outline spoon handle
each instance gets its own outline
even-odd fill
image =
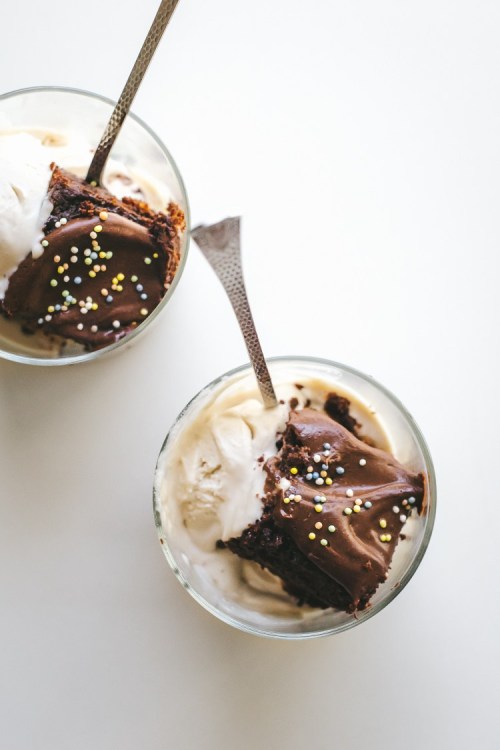
[[[125,119],[155,51],[179,0],[162,0],[158,10],[121,94],[110,117],[90,165],[86,178],[86,182],[98,184],[110,151]]]
[[[259,340],[250,308],[243,277],[242,271],[240,245],[240,217],[226,219],[214,225],[198,227],[192,231],[192,236],[198,245],[222,284],[231,303],[237,318],[259,386],[265,407],[268,408],[277,406],[277,400],[269,372]]]

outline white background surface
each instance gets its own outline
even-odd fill
[[[156,537],[151,510],[152,473],[163,436],[186,401],[209,380],[247,358],[231,311],[207,265],[193,246],[184,277],[157,327],[123,355],[87,366],[47,370],[0,363],[0,421],[0,748],[7,750],[127,750],[160,748],[289,748],[491,750],[500,746],[498,713],[499,601],[499,322],[500,6],[496,0],[334,1],[259,0],[252,2],[181,0],[134,108],[159,134],[173,153],[188,185],[194,224],[237,212],[244,214],[244,267],[255,316],[267,354],[310,354],[336,359],[369,372],[395,392],[414,414],[429,442],[438,473],[439,508],[431,546],[415,578],[390,607],[360,627],[339,636],[306,643],[273,642],[241,634],[218,622],[185,594],[167,567]],[[89,0],[85,3],[19,1],[0,5],[1,89],[47,84],[78,86],[116,98],[156,9],[156,0]]]

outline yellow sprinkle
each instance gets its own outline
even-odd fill
[[[329,477],[328,476],[325,480],[325,484],[327,485],[331,485],[333,480]]]
[[[146,308],[142,308],[140,311],[141,315],[146,316],[148,314],[148,310]],[[296,496],[295,499],[297,501],[298,501]],[[299,495],[299,499],[300,501],[300,497]]]
[[[320,529],[321,529],[323,525],[322,523],[318,521],[318,522],[315,523],[315,528],[319,530]]]
[[[294,496],[295,503],[296,502],[300,502],[302,500],[302,496],[299,494],[298,494]],[[143,309],[145,309],[144,307]],[[147,311],[146,312],[147,314]]]
[[[51,313],[55,312],[55,310],[54,306],[48,306],[47,310],[50,314]]]
[[[154,257],[155,259],[159,257],[158,254],[159,253],[154,253],[153,255],[153,259]]]
[[[64,268],[63,266],[59,266],[57,270],[59,274],[63,274],[65,269]]]
[[[116,285],[118,282],[118,281],[117,277],[113,277],[112,282],[112,284]]]
[[[98,309],[98,305],[97,303],[93,303],[91,307],[92,310],[95,311]]]
[[[96,277],[96,272],[92,270],[88,273],[89,277],[94,278]]]
[[[117,276],[118,281],[122,281],[126,278],[125,277],[123,273],[118,273]]]
[[[387,521],[384,519],[380,519],[379,524],[381,528],[385,529],[387,526]]]
[[[386,536],[385,534],[381,534],[379,538],[380,538],[380,541],[385,542],[386,540]]]
[[[290,472],[292,475],[296,475],[298,473],[298,469],[296,467],[292,467],[290,470]]]
[[[103,259],[106,258],[106,252],[102,251],[100,251],[99,254],[99,258]]]
[[[323,505],[319,503],[314,506],[316,512],[318,513],[322,512],[323,509]]]
[[[102,211],[99,213],[99,217],[102,221],[106,221],[108,217],[108,213],[106,211]]]
[[[101,232],[103,228],[102,227],[101,225],[97,225],[94,227],[94,231],[99,233],[100,232]]]
[[[355,505],[353,508],[353,512],[355,513],[359,513],[361,509],[360,509],[359,505]]]
[[[118,285],[117,284],[116,289],[118,292],[122,292],[123,291],[123,287],[122,285]]]
[[[320,476],[324,478],[327,477],[327,472],[324,470],[323,469],[320,473]]]
[[[289,504],[290,503],[290,499],[289,497],[285,497],[283,500],[283,501],[285,504]]]
[[[310,540],[314,540],[316,538],[316,534],[314,532],[310,532],[308,536],[308,537]]]

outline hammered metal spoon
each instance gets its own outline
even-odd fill
[[[270,408],[277,406],[277,400],[269,372],[259,340],[250,308],[242,272],[240,244],[240,217],[232,217],[210,226],[199,226],[192,231],[191,235],[221,282],[231,303],[237,318],[257,380],[265,407]]]
[[[92,160],[85,181],[95,185],[99,184],[103,170],[112,147],[125,119],[155,51],[179,0],[162,0],[158,10],[121,94],[110,117]]]

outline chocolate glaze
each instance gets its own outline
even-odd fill
[[[246,529],[240,537],[228,541],[227,546],[242,557],[256,561],[280,577],[286,590],[297,598],[299,604],[305,603],[318,607],[332,607],[352,611],[365,608],[378,585],[385,580],[404,522],[399,516],[421,511],[424,500],[424,476],[409,472],[390,454],[368,445],[323,412],[307,408],[299,412],[292,412],[278,454],[266,463],[266,492],[262,517]],[[331,485],[319,485],[305,476],[309,465],[320,471],[322,463],[327,465],[327,476],[333,480]],[[290,489],[283,490],[280,485],[282,478],[291,481]],[[352,511],[358,498],[364,502],[359,512]],[[330,444],[330,456],[324,456],[324,444]],[[300,501],[288,499],[290,495],[301,495]],[[390,541],[381,541],[381,535],[390,535]],[[322,456],[319,463],[314,461],[315,454]],[[325,502],[318,503],[317,496],[325,497]],[[345,470],[341,475],[336,472],[337,466]],[[292,468],[298,468],[296,476],[290,472]],[[354,492],[352,498],[346,495],[347,490]],[[373,505],[369,508],[364,507],[365,501]],[[336,531],[327,530],[332,524]]]
[[[48,193],[54,207],[44,229],[46,245],[41,256],[36,258],[29,254],[10,277],[2,308],[5,316],[18,320],[28,334],[39,330],[81,343],[87,350],[97,349],[120,339],[143,321],[159,303],[175,274],[179,260],[179,233],[184,228],[182,212],[172,204],[167,214],[153,212],[145,203],[131,199],[118,200],[102,188],[94,188],[72,175],[55,167]]]

